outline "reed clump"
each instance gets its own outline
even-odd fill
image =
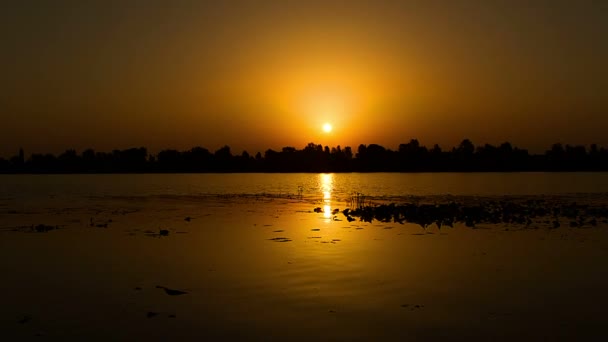
[[[370,222],[377,220],[382,222],[409,223],[419,224],[424,228],[434,224],[439,228],[446,226],[452,227],[457,223],[462,223],[466,226],[473,228],[480,224],[501,224],[523,226],[530,228],[538,228],[543,225],[552,228],[559,228],[564,222],[570,227],[596,227],[599,223],[608,225],[608,208],[604,205],[586,205],[574,203],[550,203],[540,200],[530,200],[521,202],[504,200],[498,201],[487,201],[465,204],[454,202],[439,204],[420,204],[414,203],[373,205],[362,194],[356,194],[351,200],[351,208],[342,212],[348,218],[358,217],[360,221]]]

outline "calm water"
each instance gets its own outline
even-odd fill
[[[391,173],[349,173],[345,174],[165,174],[123,175],[6,175],[0,176],[0,199],[9,200],[27,200],[52,197],[72,199],[107,196],[157,196],[161,195],[192,196],[256,194],[282,195],[297,194],[301,186],[303,197],[313,199],[327,197],[327,192],[331,193],[332,198],[347,199],[354,193],[361,193],[374,197],[445,195],[480,195],[484,196],[577,194],[594,193],[608,193],[608,173],[415,173],[411,174]]]
[[[528,228],[506,225],[487,225],[472,229],[461,226],[442,230],[410,224],[334,220],[329,210],[344,207],[353,193],[362,193],[377,201],[407,201],[413,196],[473,196],[490,197],[515,196],[556,197],[605,203],[608,192],[608,173],[378,174],[216,174],[0,176],[0,293],[6,294],[0,303],[0,337],[21,340],[35,338],[53,340],[199,340],[203,339],[280,340],[461,340],[566,339],[595,338],[604,332],[608,279],[608,226],[550,229],[542,224]],[[47,233],[34,233],[29,227],[40,223],[60,227]],[[180,296],[168,296],[158,285],[189,292]],[[312,209],[321,205],[326,213],[315,213]],[[169,236],[159,236],[160,229],[167,229]]]

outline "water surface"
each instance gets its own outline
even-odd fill
[[[566,201],[604,202],[608,188],[608,173],[536,173],[446,174],[343,174],[39,175],[0,176],[0,273],[4,275],[0,287],[5,296],[0,309],[0,330],[5,337],[19,338],[110,340],[236,338],[251,340],[310,340],[497,339],[566,339],[595,337],[603,331],[608,269],[603,265],[608,255],[608,226],[601,224],[596,227],[550,229],[543,225],[528,227],[501,225],[426,229],[414,224],[350,222],[327,213],[329,209],[346,207],[354,193],[363,193],[372,201],[450,198],[562,198]],[[35,233],[28,227],[42,223],[60,227],[45,233]],[[168,296],[158,285],[189,292],[180,296]],[[159,236],[160,229],[167,229],[169,236]],[[314,213],[316,206],[326,210]]]

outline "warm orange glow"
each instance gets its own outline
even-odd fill
[[[415,137],[429,146],[437,143],[447,149],[467,137],[476,143],[501,143],[507,140],[538,150],[558,141],[608,143],[605,91],[605,57],[608,51],[602,39],[606,34],[602,12],[589,5],[562,6],[547,23],[525,5],[504,16],[506,5],[488,1],[472,1],[471,8],[447,1],[443,6],[422,4],[414,6],[409,1],[325,1],[278,1],[259,7],[255,1],[235,0],[233,5],[219,5],[212,1],[198,1],[196,6],[175,5],[169,17],[162,6],[147,6],[141,20],[115,20],[114,16],[96,15],[95,5],[84,5],[75,13],[47,5],[54,21],[40,19],[23,6],[11,6],[8,32],[15,32],[14,42],[27,42],[28,49],[10,48],[12,65],[0,58],[4,81],[0,87],[0,110],[9,114],[1,118],[0,154],[6,156],[19,146],[30,152],[62,152],[66,148],[106,150],[142,145],[156,152],[169,146],[184,150],[199,144],[213,151],[227,144],[237,153],[244,149],[251,153],[291,146],[301,148],[311,141],[329,147],[377,143],[393,149]],[[117,18],[131,18],[132,5],[116,5]],[[481,15],[489,25],[480,31],[471,16]],[[335,127],[330,134],[320,128],[328,121]],[[157,15],[167,20],[162,26],[149,19]],[[61,124],[61,132],[49,133],[48,127]],[[67,40],[60,38],[85,29],[84,33]],[[570,6],[585,13],[572,18]],[[584,114],[584,120],[571,120],[572,113]],[[28,47],[41,47],[35,57]],[[33,26],[42,34],[28,35]],[[107,135],[118,128],[121,134]]]
[[[329,133],[331,132],[333,128],[331,124],[329,123],[325,123],[322,128],[324,132]]]
[[[331,193],[333,190],[333,174],[320,174],[320,187],[323,194],[323,207],[324,217],[328,219],[332,217],[331,200]]]
[[[353,53],[363,48],[353,43],[340,52],[330,47],[320,50],[316,45],[306,41],[311,45],[305,52],[293,46],[282,46],[284,58],[275,60],[271,55],[272,66],[265,69],[263,75],[254,74],[257,68],[251,68],[243,71],[249,80],[265,80],[251,85],[247,94],[256,94],[256,101],[262,102],[252,107],[271,108],[265,115],[271,116],[283,129],[280,133],[273,132],[267,136],[280,141],[282,145],[289,144],[298,146],[313,141],[324,145],[353,144],[361,140],[371,140],[382,141],[365,136],[371,131],[379,133],[379,129],[362,132],[362,127],[373,128],[386,125],[386,120],[378,118],[390,111],[391,96],[395,90],[399,89],[399,96],[403,99],[405,94],[414,94],[413,90],[393,85],[394,74],[388,75],[386,71],[389,63],[377,64],[369,56]],[[329,122],[332,126],[331,134],[322,127]],[[421,87],[423,83],[411,81],[407,83]],[[272,145],[277,143],[270,142],[266,145]]]

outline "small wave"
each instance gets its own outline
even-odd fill
[[[437,204],[453,202],[470,203],[475,203],[504,200],[509,201],[519,201],[540,200],[556,202],[608,203],[608,192],[601,193],[575,193],[524,195],[459,195],[449,194],[415,195],[408,194],[400,195],[387,195],[363,196],[366,204],[406,203]],[[261,193],[214,193],[192,194],[161,194],[139,195],[95,195],[86,197],[92,200],[112,200],[135,201],[164,200],[200,202],[214,201],[260,200],[268,200],[279,199],[310,202],[323,201],[323,196],[289,194],[291,193],[271,193],[263,192]],[[347,203],[352,202],[352,196],[333,197],[332,201],[338,203]]]

